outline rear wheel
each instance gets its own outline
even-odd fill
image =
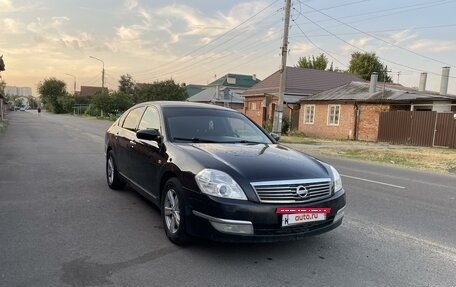
[[[107,155],[106,162],[106,173],[108,186],[112,189],[118,190],[124,188],[125,184],[125,183],[120,176],[118,172],[114,156],[112,150],[110,150]]]
[[[178,245],[184,245],[190,243],[190,237],[187,233],[185,227],[185,206],[184,197],[182,192],[182,188],[180,182],[175,178],[170,178],[166,183],[164,189],[162,193],[161,202],[161,213],[164,227],[167,237],[174,243]]]

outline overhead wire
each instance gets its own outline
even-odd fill
[[[239,24],[218,36],[213,39],[207,43],[199,47],[198,47],[183,55],[182,58],[184,58],[193,54],[216,42],[217,41],[250,21],[274,5],[279,0],[274,0],[268,5],[247,19],[243,21]],[[175,62],[168,62],[168,63],[154,69],[148,69],[145,71],[157,70],[155,69],[161,68],[175,64]],[[135,73],[137,74],[141,73],[139,72],[140,73]]]
[[[381,30],[367,31],[367,33],[378,33],[395,32],[408,30],[410,31],[426,29],[442,28],[451,27],[456,27],[456,24],[443,24],[441,25],[426,26],[412,27],[405,28],[387,29]],[[330,36],[332,35],[324,34],[308,34],[309,37],[325,37]],[[338,33],[338,35],[356,35],[361,34],[363,33],[357,32],[345,32],[343,33]],[[293,34],[295,35],[290,35],[290,37],[293,37],[301,35],[299,34]]]
[[[367,53],[369,52],[364,49],[359,47],[349,42],[322,26],[303,14],[302,15],[302,16],[312,23],[341,41],[354,48],[357,50],[363,51],[363,52]],[[410,66],[399,63],[379,56],[380,59],[386,62],[388,62],[396,65],[399,66],[419,72],[423,72],[423,70],[422,69],[418,69]],[[431,72],[429,72],[430,73],[440,76],[442,75],[437,73]]]
[[[157,72],[152,74],[148,74],[148,76],[154,78],[158,78],[162,77],[166,75],[176,74],[180,73],[185,70],[191,69],[196,65],[211,61],[212,60],[216,60],[218,59],[213,57],[206,55],[208,54],[203,54],[191,59],[191,60],[186,63],[178,68],[171,71],[163,72]],[[239,36],[237,33],[236,35],[230,38],[221,44],[224,44],[230,41]],[[216,47],[212,47],[212,48],[206,51],[206,53],[213,51],[215,48],[219,47],[221,43],[219,43]],[[244,40],[240,39],[239,41],[232,43],[231,47]],[[276,14],[280,9],[265,17],[266,20],[266,17],[267,18],[272,15]],[[253,38],[247,34],[247,36],[243,35],[244,36],[248,39],[249,39]],[[205,57],[202,59],[198,58],[200,57]],[[263,19],[258,22],[260,22],[264,19]],[[226,46],[225,49],[226,51]]]
[[[373,15],[378,14],[383,12],[396,11],[392,13],[389,13],[373,17],[372,16],[348,22],[350,24],[372,20],[401,13],[418,10],[428,8],[434,7],[447,4],[454,2],[454,0],[438,0],[440,1],[428,2],[416,3],[412,5],[408,5],[397,7],[380,10],[373,11],[369,12],[365,12],[357,14],[339,17],[338,19],[344,19],[353,18],[361,16]],[[331,19],[323,19],[318,21],[321,23],[334,21]],[[338,25],[331,26],[326,27],[328,28],[332,28],[340,26]],[[310,32],[318,31],[318,29],[307,31]],[[315,13],[315,11],[311,11],[309,12]],[[297,2],[301,2],[300,0]],[[299,23],[302,25],[303,23]]]
[[[456,67],[456,66],[439,60],[419,53],[413,51],[409,49],[393,43],[376,36],[373,34],[365,32],[358,28],[346,23],[319,10],[312,7],[312,6],[306,4],[302,4],[309,8],[339,23],[357,31],[370,37],[374,38],[387,44],[395,47],[413,54],[420,57],[437,62],[442,64],[447,65],[454,67]]]
[[[200,65],[211,62],[215,62],[221,59],[229,56],[236,53],[236,50],[232,50],[224,55],[218,55],[217,57],[205,55],[204,54],[194,58],[189,62],[178,68],[171,71],[152,74],[149,74],[148,77],[157,79],[167,75],[175,74],[180,74],[192,69],[197,65]],[[238,41],[232,43],[228,46],[224,46],[224,51],[229,51],[228,47],[229,48],[235,47],[239,42],[245,42],[245,38],[249,40],[253,39],[253,36],[258,33],[258,29],[252,30],[252,37],[248,34],[244,34]],[[263,45],[262,41],[257,41],[253,42],[250,42],[245,45],[237,46],[238,50],[244,50],[250,49],[254,47]],[[258,23],[265,19],[269,19],[271,15],[272,16],[278,13],[282,9],[278,9],[263,19],[258,22]],[[275,23],[263,26],[262,30],[268,30],[277,24]],[[222,43],[225,44],[239,36],[238,33],[234,36]],[[213,51],[215,47],[214,47],[205,52]],[[276,31],[271,34],[277,33]],[[220,45],[217,45],[218,48]],[[203,57],[202,59],[199,57]]]
[[[347,67],[347,65],[343,63],[335,57],[330,53],[313,42],[304,31],[300,26],[298,23],[297,24],[293,18],[292,20],[293,22],[298,28],[309,42],[315,47],[320,50],[324,53],[331,57],[331,58],[340,64],[344,67]]]

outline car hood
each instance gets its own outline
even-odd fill
[[[250,182],[298,179],[321,178],[329,178],[330,176],[328,171],[322,163],[311,157],[282,145],[274,144],[216,144],[197,143],[181,145],[183,149],[204,166],[210,168],[215,168],[227,172],[228,169],[232,169]]]

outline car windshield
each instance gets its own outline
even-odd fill
[[[164,107],[163,111],[167,134],[170,141],[175,142],[215,143],[249,143],[253,144],[262,143],[270,144],[272,142],[265,133],[242,114],[232,111],[215,109],[201,108],[175,107]]]

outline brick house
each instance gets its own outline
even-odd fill
[[[367,141],[377,141],[379,126],[380,112],[402,110],[406,111],[415,110],[427,110],[441,112],[453,112],[456,108],[456,96],[442,95],[432,92],[419,91],[394,84],[378,85],[375,80],[370,83],[366,82],[354,82],[301,99],[301,110],[299,116],[299,131],[308,136],[323,138],[360,140]]]
[[[81,90],[79,94],[79,96],[86,97],[95,95],[95,94],[103,92],[108,93],[108,88],[105,87],[105,88],[94,86],[81,86]]]
[[[284,97],[284,104],[283,117],[289,118],[290,122],[290,126],[292,130],[298,130],[300,105],[299,102],[301,98],[311,96],[320,92],[346,84],[355,81],[360,81],[360,78],[351,74],[311,69],[307,69],[292,67],[286,67],[285,71],[286,75],[286,79]],[[267,122],[272,119],[278,102],[278,95],[280,80],[280,71],[276,71],[261,82],[255,85],[243,93],[245,98],[244,105],[244,113],[258,124],[264,127]]]

